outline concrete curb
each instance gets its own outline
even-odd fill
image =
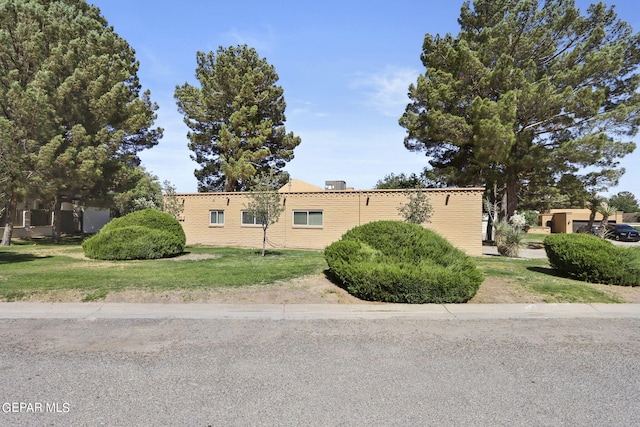
[[[251,319],[286,320],[349,319],[414,319],[437,320],[485,319],[546,319],[569,318],[640,318],[640,304],[429,304],[421,305],[399,304],[206,304],[108,303],[37,303],[11,302],[0,304],[0,319],[77,319],[84,320],[107,319]]]

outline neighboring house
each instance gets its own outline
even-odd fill
[[[18,201],[15,211],[13,213],[13,229],[12,238],[36,237],[51,236],[51,229],[52,219],[50,210],[46,209],[37,201]],[[4,226],[6,223],[5,215],[0,215],[0,233],[4,233]]]
[[[53,212],[37,201],[19,201],[16,210],[13,214],[14,225],[12,238],[21,238],[50,237],[52,234]],[[69,202],[63,202],[61,205],[61,233],[72,234],[80,232],[89,233],[95,233],[105,224],[110,220],[110,210],[101,208],[87,207],[82,208]],[[4,231],[5,220],[4,216],[0,216],[0,236]]]
[[[540,215],[541,226],[550,227],[552,233],[575,233],[579,227],[588,225],[591,212],[589,209],[552,209],[548,212]],[[623,223],[623,212],[616,212],[616,214],[609,217],[608,220],[609,223]],[[600,225],[603,217],[600,213],[596,213],[594,225]]]
[[[406,190],[356,190],[347,188],[342,181],[327,181],[327,186],[339,190],[328,190],[297,180],[293,180],[279,190],[284,210],[278,222],[270,226],[267,233],[270,247],[322,250],[331,243],[340,239],[343,234],[353,227],[377,220],[403,220],[397,208],[407,203]],[[187,244],[198,244],[224,246],[257,247],[262,244],[262,229],[246,211],[249,200],[247,193],[238,192],[176,194],[185,206],[180,219],[187,238]],[[422,225],[437,232],[469,255],[478,256],[482,255],[482,206],[483,188],[447,188],[411,190],[426,192],[433,209],[430,222]]]

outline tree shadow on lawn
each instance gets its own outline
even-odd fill
[[[527,267],[527,270],[537,273],[539,273],[555,277],[565,278],[569,277],[567,276],[562,274],[557,270],[550,267],[530,266],[531,267]]]
[[[80,245],[89,235],[66,235],[61,237],[60,242],[58,243],[53,242],[50,237],[29,237],[16,239],[12,240],[12,245],[19,246],[33,245],[40,246],[50,246],[54,247],[67,246],[71,246]]]
[[[268,248],[265,252],[265,257],[274,256],[280,256],[285,255],[285,253],[275,250],[268,250]],[[259,249],[254,251],[254,254],[261,256],[262,254],[262,249]]]
[[[22,262],[29,262],[42,259],[50,258],[50,256],[36,256],[32,254],[26,254],[10,252],[4,252],[0,251],[0,265],[5,264],[17,263]]]

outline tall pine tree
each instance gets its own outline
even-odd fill
[[[457,36],[426,35],[421,57],[426,70],[409,89],[411,101],[399,123],[408,130],[404,145],[410,150],[424,151],[430,159],[429,177],[447,185],[484,185],[489,189],[497,188],[505,197],[505,214],[510,217],[517,208],[520,200],[537,189],[528,186],[554,186],[566,174],[576,175],[587,185],[614,185],[623,172],[618,166],[619,159],[636,149],[630,138],[637,132],[640,107],[638,65],[640,61],[640,38],[628,24],[619,20],[614,11],[601,3],[590,6],[583,17],[572,0],[476,0],[463,3],[459,20],[461,31]],[[583,168],[593,168],[590,174],[578,175]]]
[[[251,180],[256,174],[273,172],[282,175],[282,169],[293,157],[293,151],[301,142],[300,138],[285,132],[285,104],[282,87],[275,85],[279,78],[272,66],[253,49],[243,45],[226,49],[221,46],[215,54],[198,52],[196,75],[200,87],[187,84],[176,87],[175,94],[179,111],[185,116],[184,120],[190,130],[187,136],[190,140],[189,147],[194,153],[191,157],[202,167],[195,171],[199,191],[237,191],[246,190]]]
[[[0,160],[8,167],[8,193],[16,200],[16,194],[36,196],[53,201],[54,219],[64,196],[94,197],[105,193],[119,170],[139,163],[137,152],[156,145],[162,133],[161,129],[152,129],[157,106],[150,101],[148,92],[142,93],[137,76],[138,66],[134,51],[109,25],[98,9],[82,0],[0,0],[0,87]],[[59,223],[54,220],[54,240],[59,237]],[[11,238],[5,234],[2,244],[8,244]]]

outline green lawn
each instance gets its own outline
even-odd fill
[[[113,292],[136,289],[154,292],[173,290],[215,289],[273,283],[311,274],[322,273],[327,267],[323,253],[318,251],[270,250],[265,258],[260,256],[260,250],[231,248],[197,247],[187,247],[187,260],[169,259],[137,261],[102,261],[85,259],[78,239],[67,239],[60,245],[54,245],[46,241],[34,242],[17,240],[11,247],[0,247],[0,300],[11,301],[51,291],[79,290],[85,295],[84,300],[98,300]],[[546,302],[617,303],[623,300],[608,295],[590,284],[557,276],[545,260],[517,260],[498,257],[481,257],[476,260],[488,279],[501,278],[530,294],[542,295]],[[541,243],[544,235],[527,237],[530,244]]]
[[[588,283],[558,276],[546,259],[513,259],[498,257],[477,258],[478,266],[484,271],[488,281],[492,277],[505,279],[525,292],[543,297],[543,301],[549,303],[619,303],[624,302],[621,298],[607,294]]]
[[[46,242],[35,244],[19,241],[11,247],[0,247],[0,299],[15,300],[33,294],[55,291],[79,289],[86,293],[88,299],[100,299],[109,293],[127,289],[141,289],[151,291],[186,289],[210,289],[272,283],[306,275],[320,273],[327,268],[323,254],[317,251],[273,250],[267,252],[267,256],[261,258],[259,250],[230,248],[188,247],[185,251],[192,260],[169,259],[130,261],[102,261],[85,259],[78,241],[58,246]]]

